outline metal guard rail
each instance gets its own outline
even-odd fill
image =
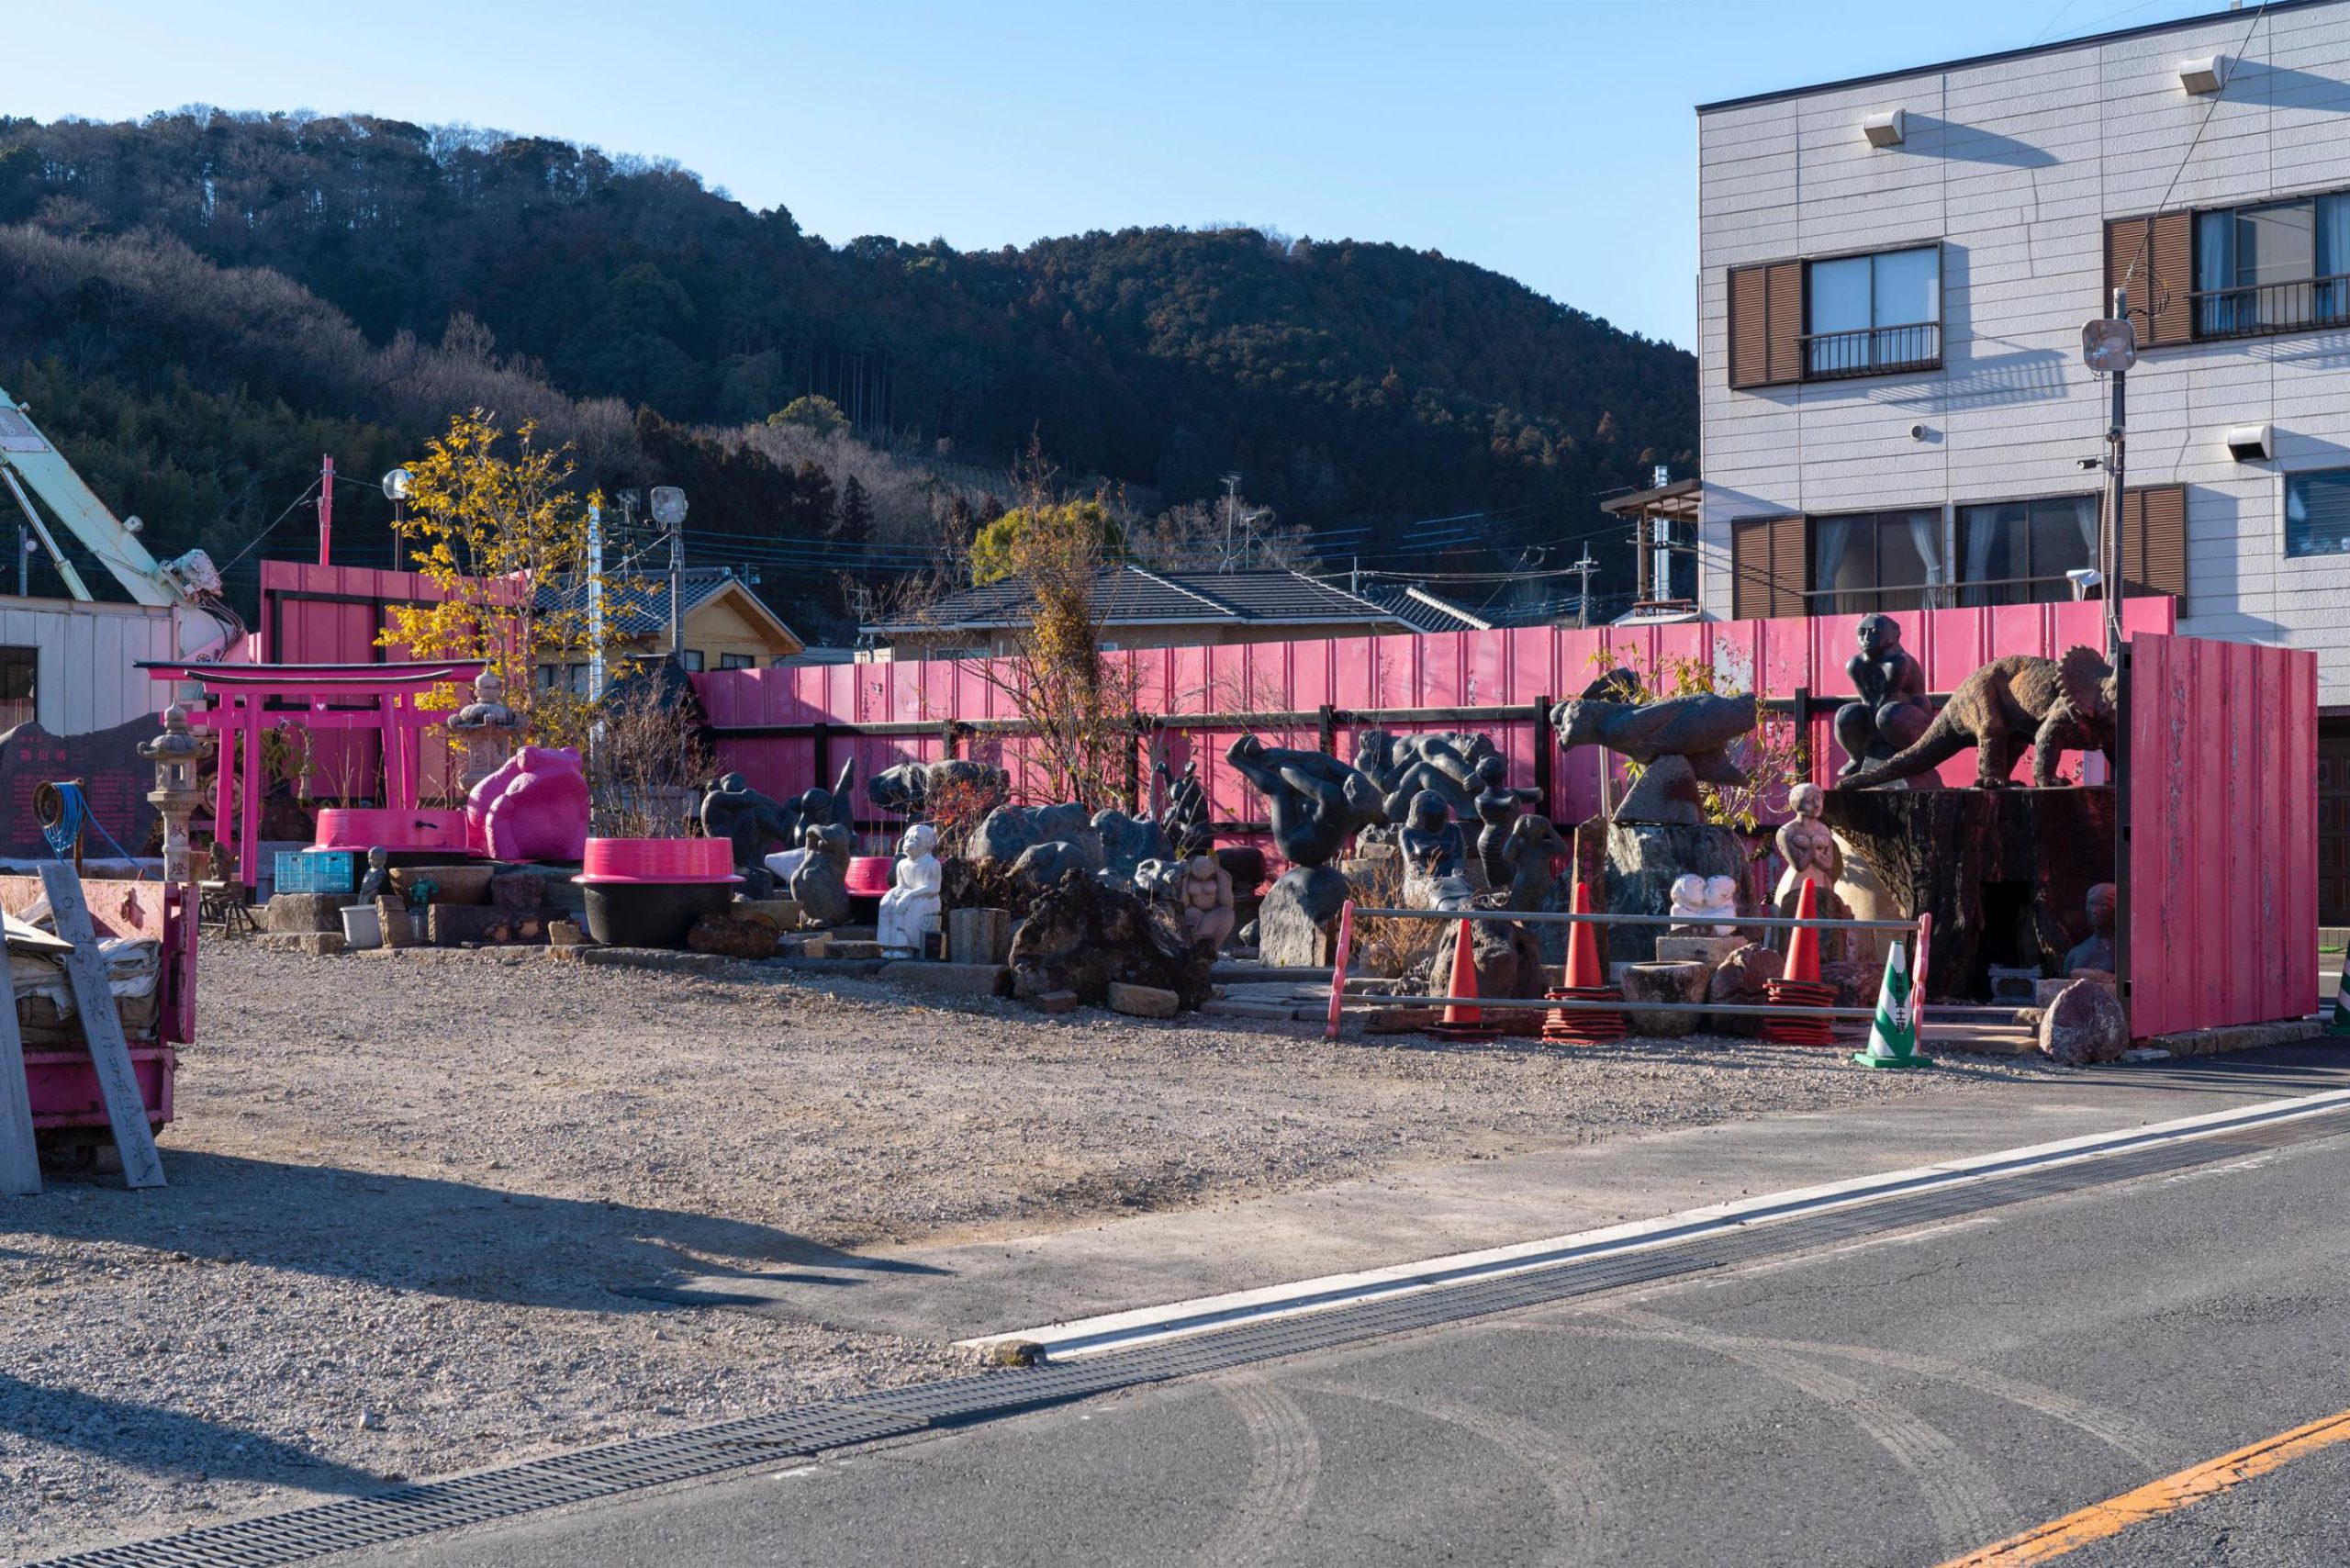
[[[1729,924],[1734,926],[1908,932],[1914,937],[1910,1010],[1914,1027],[1922,1032],[1930,913],[1920,914],[1915,921],[1897,921],[1764,916],[1694,920],[1686,916],[1493,910],[1425,910],[1360,908],[1349,899],[1341,907],[1325,1038],[1338,1039],[1355,917],[1463,921],[1477,920],[1531,924],[1657,925],[1702,927]],[[1740,1003],[1587,1001],[1545,998],[1475,998],[1365,994],[1357,998],[1358,1004],[1400,1007],[1475,1006],[1481,1009],[1603,1012],[1628,1011],[1874,1020],[1875,1009]]]

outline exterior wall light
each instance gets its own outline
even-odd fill
[[[1881,149],[1902,145],[1906,132],[1906,112],[1899,107],[1864,118],[1862,128],[1866,140],[1871,146]]]

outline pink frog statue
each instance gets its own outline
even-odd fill
[[[589,790],[576,749],[524,746],[468,792],[466,809],[468,837],[475,847],[496,860],[577,862],[583,855],[590,819]]]

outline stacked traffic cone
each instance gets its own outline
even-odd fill
[[[1931,1066],[1931,1060],[1918,1052],[1916,1015],[1911,1006],[1911,981],[1901,944],[1897,940],[1890,946],[1867,1049],[1853,1055],[1852,1061],[1868,1068],[1904,1069]]]
[[[2350,1036],[2350,951],[2346,951],[2344,957],[2341,975],[2338,980],[2337,991],[2327,1032],[2338,1036]]]
[[[1774,1005],[1825,1009],[1834,1004],[1835,988],[1819,982],[1818,930],[1808,924],[1793,927],[1781,978],[1767,982],[1768,998]],[[1766,1020],[1762,1037],[1774,1043],[1822,1047],[1833,1045],[1830,1019],[1774,1015]],[[1817,919],[1816,884],[1807,878],[1801,884],[1796,913],[1798,922]]]
[[[1547,1000],[1622,1001],[1620,989],[1606,984],[1598,952],[1596,929],[1591,923],[1578,922],[1570,924],[1563,988],[1547,992]],[[1553,1010],[1548,1014],[1541,1037],[1553,1043],[1596,1044],[1620,1039],[1628,1030],[1621,1012]],[[1592,913],[1588,885],[1578,881],[1573,893],[1572,910],[1579,915]]]
[[[1453,958],[1447,994],[1454,998],[1473,1000],[1447,1003],[1442,1021],[1428,1026],[1427,1032],[1456,1040],[1482,1040],[1494,1038],[1498,1031],[1483,1020],[1483,1010],[1472,1002],[1479,995],[1474,965],[1472,922],[1464,917],[1458,924]]]

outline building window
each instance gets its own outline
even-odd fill
[[[2350,469],[2287,475],[2286,478],[2285,553],[2288,557],[2350,554]]]
[[[1939,366],[1942,358],[1939,330],[1941,295],[1939,245],[1808,263],[1803,364],[1805,379],[1826,379]]]
[[[755,661],[751,655],[733,653],[721,653],[720,657],[720,669],[724,670],[748,669],[755,667]]]
[[[2198,337],[2222,338],[2350,324],[2350,195],[2330,195],[2197,214],[2195,241],[2195,332]]]
[[[702,651],[688,649],[683,651],[680,655],[681,666],[688,672],[700,673],[705,669],[705,656]]]
[[[0,646],[0,734],[37,718],[38,649],[28,646]]]
[[[2092,495],[1968,506],[1959,509],[1957,543],[1959,604],[1966,607],[2064,601],[2073,597],[2065,572],[2096,565],[2099,525],[2099,498]]]
[[[1936,508],[1811,518],[1812,593],[1808,609],[1811,614],[1852,614],[1927,608],[1930,590],[1942,581],[1942,514]]]

